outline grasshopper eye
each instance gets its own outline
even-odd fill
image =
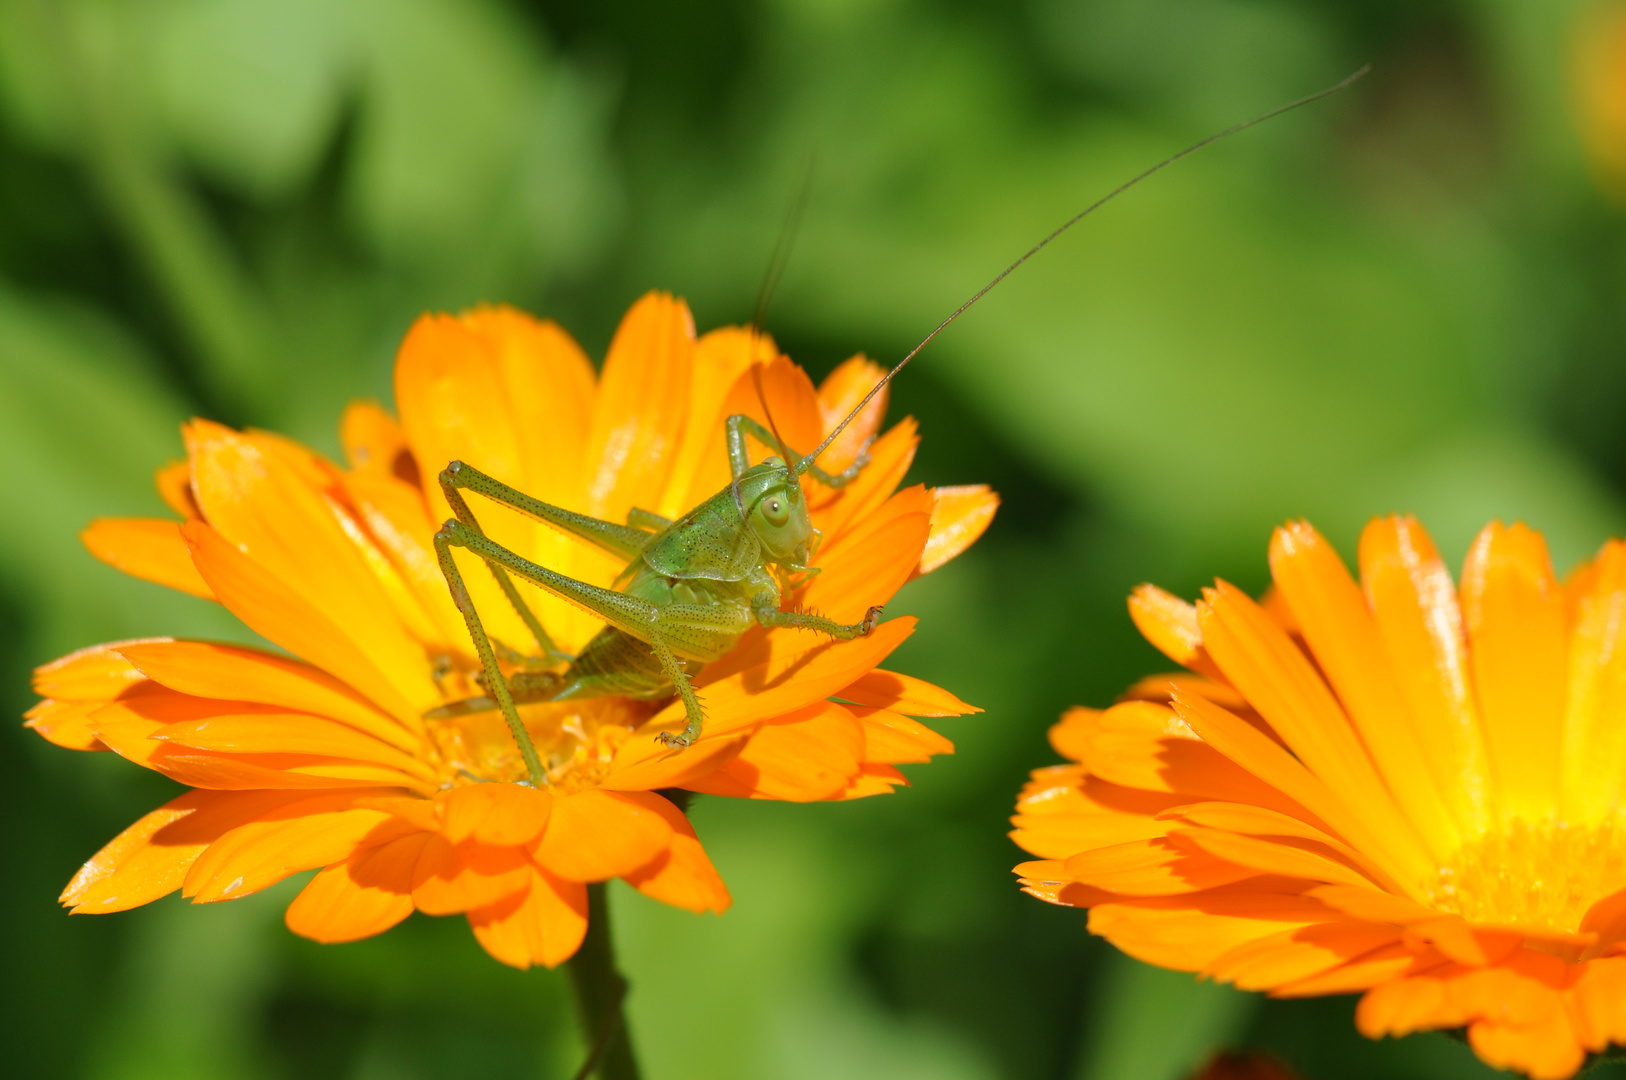
[[[789,506],[783,498],[777,496],[773,496],[766,499],[760,504],[763,517],[771,526],[780,527],[786,524],[789,518]]]

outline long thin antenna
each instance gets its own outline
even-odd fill
[[[1106,194],[1069,219],[1029,249],[951,313],[884,376],[813,452],[803,458],[796,468],[797,472],[804,471],[859,414],[868,403],[929,343],[961,315],[1024,263],[1081,220],[1128,190],[1170,165],[1220,140],[1278,116],[1340,92],[1370,72],[1372,65],[1366,64],[1334,86],[1272,109],[1213,134],[1159,162]]]
[[[781,229],[761,285],[752,318],[748,328],[748,357],[754,357],[755,342],[764,325],[768,308],[791,252],[810,193],[817,159],[810,155],[799,186]],[[780,435],[765,394],[759,365],[752,359],[752,371],[757,394],[778,447],[781,460],[788,461],[790,456]]]
[[[800,183],[778,237],[760,288],[750,325],[752,332],[761,330],[764,325],[769,305],[788,261],[810,194],[817,159],[810,155]]]

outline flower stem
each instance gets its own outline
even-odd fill
[[[585,1037],[589,1047],[588,1054],[575,1080],[585,1080],[596,1073],[603,1080],[637,1080],[640,1076],[622,1009],[629,985],[616,969],[605,883],[587,885],[589,906],[587,934],[580,948],[567,964]]]

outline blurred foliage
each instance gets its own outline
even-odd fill
[[[946,726],[960,753],[912,773],[915,789],[858,804],[804,807],[697,799],[695,822],[737,899],[726,918],[702,920],[623,891],[612,893],[637,1038],[651,1077],[1179,1078],[1223,1045],[1266,1048],[1309,1078],[1489,1076],[1463,1046],[1439,1036],[1370,1044],[1352,1031],[1350,999],[1274,1003],[1137,965],[1087,937],[1083,917],[1016,894],[1004,819],[1027,769],[1053,761],[1042,732],[1067,703],[1100,703],[1159,662],[1128,625],[1121,599],[1141,579],[1191,594],[1214,573],[1260,588],[1269,527],[1305,514],[1347,548],[1372,513],[1417,511],[1454,561],[1488,518],[1527,518],[1567,564],[1622,527],[1626,452],[1626,218],[1590,180],[1571,119],[1569,59],[1584,5],[1560,0],[753,0],[501,3],[496,0],[0,0],[0,686],[12,714],[26,708],[28,667],[93,641],[155,633],[244,637],[218,609],[123,577],[88,558],[73,536],[92,515],[157,511],[150,470],[180,453],[176,423],[193,413],[285,431],[334,452],[337,411],[352,396],[388,397],[392,348],[417,311],[502,299],[557,318],[600,354],[626,303],[651,286],[688,296],[702,328],[745,319],[791,194],[813,159],[813,195],[769,328],[817,376],[854,350],[895,358],[1015,253],[1105,189],[1208,131],[1334,81],[1367,59],[1377,70],[1351,93],[1215,147],[1132,193],[1027,266],[934,344],[896,386],[894,412],[922,418],[921,481],[995,483],[1007,504],[979,548],[901,598],[925,623],[899,661],[989,710]],[[203,909],[168,901],[109,918],[66,919],[52,899],[84,857],[167,794],[167,782],[99,756],[65,754],[13,726],[0,766],[4,1042],[14,1076],[96,1078],[569,1076],[579,1052],[560,975],[503,970],[479,952],[460,920],[415,918],[379,940],[328,949],[291,937],[279,924],[290,887]]]

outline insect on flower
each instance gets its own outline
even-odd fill
[[[872,633],[883,609],[873,605],[859,623],[841,623],[812,612],[780,611],[781,598],[794,580],[819,571],[808,564],[818,545],[799,480],[805,474],[836,490],[856,479],[866,463],[863,456],[841,473],[827,473],[816,460],[906,365],[943,330],[1027,260],[1096,209],[1164,167],[1228,135],[1337,92],[1367,73],[1364,67],[1335,86],[1230,127],[1162,161],[1107,194],[1051,232],[953,312],[877,382],[839,424],[804,457],[785,445],[779,433],[740,413],[729,417],[725,428],[732,482],[675,521],[639,507],[630,508],[624,525],[583,515],[535,499],[458,460],[439,474],[440,487],[455,516],[434,537],[439,562],[481,661],[488,694],[432,711],[431,718],[499,707],[520,748],[534,783],[545,783],[546,773],[515,707],[517,703],[613,695],[635,698],[681,697],[687,721],[681,733],[661,732],[658,737],[668,748],[688,748],[701,733],[705,713],[690,680],[703,664],[720,659],[753,626],[809,629],[843,641]],[[485,536],[462,494],[469,490],[629,561],[611,588],[596,587],[528,561]],[[495,651],[451,552],[462,547],[487,562],[506,598],[527,625],[541,651],[512,682],[502,674]],[[580,607],[609,624],[576,656],[563,658],[511,582],[510,573]],[[779,455],[753,466],[747,453],[746,435],[778,449]],[[563,672],[534,670],[549,657],[569,660]]]
[[[812,612],[781,612],[782,582],[819,572],[809,564],[819,542],[799,480],[805,472],[834,490],[847,486],[867,464],[864,457],[838,474],[825,473],[814,461],[863,409],[883,381],[806,458],[796,455],[773,433],[745,414],[730,415],[725,426],[732,483],[673,522],[643,507],[630,509],[625,526],[576,513],[532,498],[457,460],[440,473],[441,490],[456,515],[433,538],[440,565],[482,662],[489,694],[432,710],[435,719],[496,705],[502,710],[535,782],[546,774],[519,717],[515,703],[612,695],[639,699],[682,697],[688,722],[680,734],[659,733],[666,746],[686,749],[700,734],[704,714],[689,677],[733,648],[750,626],[807,628],[846,641],[873,631],[882,609],[874,605],[858,623],[844,624]],[[540,622],[510,583],[509,572],[585,609],[608,623],[560,673],[521,671],[512,683],[505,677],[451,552],[464,547],[489,563],[505,595],[532,632],[544,657],[560,655]],[[462,493],[467,489],[629,560],[612,590],[575,580],[524,559],[483,535]],[[751,466],[746,443],[747,434],[779,447],[782,455]]]

